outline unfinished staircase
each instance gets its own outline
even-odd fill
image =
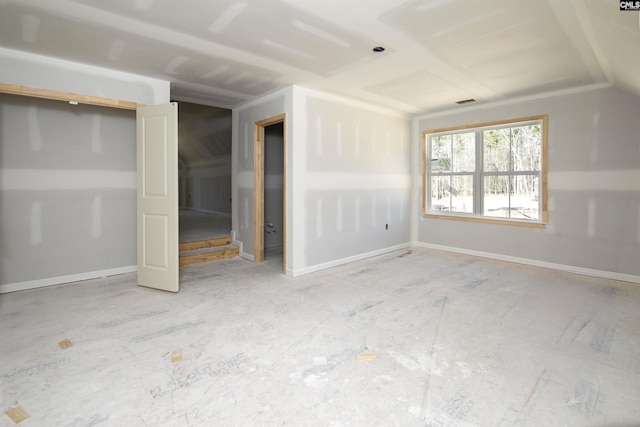
[[[180,267],[199,263],[231,258],[235,257],[239,255],[239,248],[232,244],[231,235],[217,238],[187,242],[181,242],[179,245],[179,265]]]

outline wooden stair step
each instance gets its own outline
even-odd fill
[[[217,260],[233,258],[239,255],[239,248],[234,245],[221,246],[204,248],[183,252],[179,258],[179,267],[205,262]]]
[[[206,248],[225,246],[229,245],[233,242],[231,236],[225,236],[217,238],[202,240],[186,242],[179,243],[179,252],[191,251]]]

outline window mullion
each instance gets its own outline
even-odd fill
[[[423,209],[426,207],[427,212],[433,209],[432,205],[431,192],[431,183],[433,174],[431,166],[432,157],[431,153],[432,147],[432,137],[425,134],[423,143],[424,145],[425,155],[426,159],[423,173],[425,174],[425,178],[423,181],[424,188],[423,189],[425,200],[423,203]]]
[[[483,164],[484,151],[483,132],[482,130],[477,130],[475,135],[476,139],[476,171],[474,177],[474,211],[477,216],[483,216],[484,200],[483,193],[484,189]]]
[[[450,162],[449,172],[448,191],[449,207],[449,211],[452,211],[454,199],[453,201],[453,195],[451,191],[453,184],[453,169],[456,159],[454,159],[454,134],[449,135],[450,141],[450,152],[449,156]]]
[[[507,184],[508,206],[507,217],[511,219],[512,196],[511,198],[513,187],[512,189],[513,179],[513,173],[514,169],[513,158],[513,130],[512,126],[509,130],[509,174]]]

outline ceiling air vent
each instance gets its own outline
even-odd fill
[[[473,102],[477,101],[476,100],[471,98],[469,99],[461,100],[456,102],[456,104],[465,104]]]

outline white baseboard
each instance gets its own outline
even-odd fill
[[[239,256],[243,258],[253,262],[254,261],[254,257],[253,254],[251,254],[244,252],[240,251]]]
[[[4,284],[0,285],[0,294],[19,291],[39,288],[92,279],[105,277],[122,274],[136,272],[138,267],[134,265],[135,266],[130,266],[104,270],[55,277],[35,280],[8,284]]]
[[[253,261],[254,259],[253,255],[243,252],[243,242],[238,240],[236,240],[236,232],[232,229],[231,232],[232,244],[238,247],[239,249],[239,256],[248,260]]]
[[[315,272],[361,260],[385,254],[391,252],[408,248],[413,246],[409,243],[402,244],[352,256],[316,265],[294,270],[287,268],[286,274],[292,277],[296,277]]]
[[[486,258],[544,268],[552,269],[561,271],[607,279],[622,281],[640,284],[640,276],[601,270],[591,269],[530,259],[510,256],[473,250],[419,242],[415,242],[414,246],[437,250],[445,251]]]

